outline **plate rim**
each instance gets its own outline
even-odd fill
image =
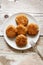
[[[10,17],[6,21],[8,21],[10,18],[12,18],[14,15],[18,15],[18,14],[25,14],[28,15],[33,18],[37,23],[38,21],[35,19],[36,18],[29,14],[29,13],[27,13],[26,12],[24,13],[24,12],[16,13]],[[24,48],[24,49],[23,48],[17,49],[17,48],[15,48],[11,45],[8,43],[8,41],[6,40],[6,38],[5,38],[5,30],[4,30],[4,38],[8,45],[17,50],[26,50],[26,49],[30,49],[31,47],[30,48]],[[38,35],[38,38],[37,41],[35,43],[36,44],[39,38],[40,35],[40,26],[38,25],[39,26],[39,35]],[[37,24],[38,24],[38,23]]]

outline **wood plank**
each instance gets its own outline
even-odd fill
[[[9,11],[9,13],[13,12],[11,13],[16,12],[21,12],[19,11],[24,12],[22,11],[26,12],[25,11],[29,12],[33,12],[36,13],[34,12],[40,13],[41,5],[41,1],[39,0],[36,1],[34,0],[29,1],[31,0],[24,0],[26,1],[20,0],[19,0],[14,3],[13,2],[11,3],[8,2],[8,5],[7,2],[4,2],[7,0],[3,1],[3,6],[4,4],[3,8],[5,12],[5,10],[8,11]],[[12,3],[12,7],[11,5]],[[37,5],[36,6],[36,4],[37,4]],[[5,7],[5,5],[6,5],[6,6]],[[13,5],[14,5],[14,6],[13,7]],[[37,10],[37,11],[36,12],[36,10]]]
[[[4,37],[0,37],[0,54],[3,53],[10,54],[8,53],[13,54],[20,54],[24,53],[28,54],[30,52],[34,52],[34,49],[32,48],[27,50],[21,51],[16,50],[12,48],[5,42]],[[40,44],[40,40],[41,40],[41,43],[43,41],[43,37],[40,37],[40,39],[37,43],[38,44]]]
[[[14,54],[19,53],[23,52],[22,51],[18,51],[12,48],[5,42],[4,37],[0,37],[0,53],[16,53]]]
[[[43,0],[37,0],[35,1],[35,0],[25,0],[24,2],[23,0],[18,0],[16,3],[12,4],[16,6],[12,6],[11,5],[9,6],[9,3],[7,7],[3,9],[3,13],[2,10],[0,10],[0,20],[5,21],[3,17],[4,17],[4,14],[8,14],[10,16],[13,15],[14,13],[17,13],[17,12],[26,12],[32,15],[36,18],[40,26],[40,34],[42,37],[41,36],[36,45],[35,48],[31,48],[32,49],[24,50],[24,51],[19,51],[19,50],[16,50],[12,48],[5,42],[4,37],[0,37],[0,65],[12,65],[12,64],[16,65],[16,61],[17,63],[20,62],[22,60],[24,61],[22,63],[25,61],[23,60],[23,58],[27,60],[27,63],[26,64],[28,63],[28,60],[30,61],[30,63],[32,62],[33,63],[34,62],[35,64],[38,64],[38,65],[40,64],[40,65],[43,65],[43,61],[41,59],[43,59],[39,57],[38,52],[39,52],[39,54],[43,57],[43,54],[42,53],[43,50],[42,50],[43,48],[41,49],[41,47],[43,47]],[[1,25],[3,22],[0,23]],[[39,47],[38,49],[37,47]],[[38,52],[36,52],[38,50]],[[26,58],[28,58],[28,60]],[[21,5],[23,5],[21,6]],[[36,11],[36,10],[38,10]],[[1,16],[3,16],[1,17]],[[4,4],[5,5],[5,4]],[[12,8],[11,7],[12,7]],[[11,8],[11,9],[10,8]],[[2,19],[3,19],[3,20]],[[40,51],[41,51],[41,52]],[[32,60],[31,60],[32,59]],[[3,61],[4,61],[4,62]],[[37,62],[38,61],[38,62]],[[36,62],[36,63],[35,62]],[[20,65],[21,65],[21,64]]]
[[[28,54],[18,65],[43,65],[43,61],[39,57],[37,54],[33,54],[31,55],[31,54],[30,55]],[[33,55],[33,56],[32,56]]]
[[[26,1],[21,0],[17,0],[17,2],[13,3],[14,2],[6,4],[5,2],[6,0],[3,2],[3,6],[4,4],[3,9],[4,7],[3,11],[4,13],[6,11],[7,14],[9,11],[9,14],[17,12],[25,12],[38,13],[42,13],[43,12],[42,8],[43,10],[43,4],[42,6],[43,2],[42,0],[35,0],[37,1],[33,0],[24,0]],[[2,12],[1,9],[0,12]],[[12,7],[11,5],[12,3]],[[9,6],[9,4],[10,4],[10,5]],[[37,4],[37,5],[36,6],[36,4]],[[6,5],[6,6],[5,7],[5,5]],[[14,6],[13,7],[13,5],[14,5]],[[37,10],[37,11],[36,12],[36,10]]]
[[[36,1],[35,0],[29,0],[27,1],[27,0],[24,1],[23,0],[18,0],[15,4],[13,3],[12,6],[11,6],[11,3],[9,7],[9,3],[8,3],[8,7],[6,3],[6,7],[4,7],[4,9],[2,10],[0,9],[0,20],[4,21],[0,23],[1,24],[5,21],[4,18],[3,18],[5,14],[8,14],[9,16],[13,15],[14,13],[17,13],[17,12],[26,12],[34,16],[39,21],[39,24],[41,24],[40,26],[40,35],[43,35],[43,30],[42,29],[43,29],[43,25],[42,24],[43,24],[43,20],[41,20],[42,19],[41,17],[43,17],[43,1],[42,0],[36,0]],[[3,5],[5,6],[5,2],[3,2]],[[40,21],[42,21],[42,22],[40,23]],[[0,33],[1,35],[4,35]],[[38,4],[36,5],[36,4]],[[8,8],[6,9],[6,8]],[[38,10],[36,11],[36,10]],[[21,6],[22,5],[22,6]],[[12,7],[12,8],[11,7]],[[1,28],[1,27],[0,27]]]
[[[43,17],[40,16],[40,17],[35,16],[36,20],[37,20],[40,27],[40,35],[42,35],[43,37]]]
[[[32,53],[28,53],[28,55],[24,55],[22,54],[22,55],[20,54],[19,55],[14,55],[14,54],[6,54],[6,53],[5,54],[0,54],[0,65],[12,65],[13,64],[13,65],[18,65],[18,64],[21,65],[21,64],[18,63],[22,63],[22,60],[24,62],[25,61],[25,64],[27,62],[28,63],[28,62],[31,63],[32,62],[32,63],[35,65],[35,64],[39,65],[40,64],[40,65],[43,65],[43,63],[41,59],[37,53],[34,53],[32,52]],[[30,61],[25,61],[25,58],[26,60],[28,59],[28,60],[30,60]],[[37,61],[37,60],[39,60]],[[34,63],[36,63],[34,64]],[[32,60],[31,60],[32,59]],[[34,62],[34,63],[33,63]]]
[[[43,30],[42,29],[43,29],[43,14],[32,14],[31,12],[30,14],[34,17],[36,18],[37,21],[38,21],[38,23],[40,25],[40,35],[43,35]],[[0,32],[1,37],[4,34]],[[1,27],[0,27],[0,30],[1,30]],[[29,13],[28,11],[27,13]],[[0,22],[0,24],[2,23]],[[4,26],[4,25],[3,25]],[[3,29],[2,29],[3,30]],[[3,31],[2,32],[3,32]]]

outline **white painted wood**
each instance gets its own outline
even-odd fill
[[[2,9],[0,9],[0,24],[1,24],[0,26],[5,22],[6,19],[4,17],[5,14],[8,14],[10,16],[13,15],[14,13],[17,13],[17,12],[26,12],[32,15],[38,20],[38,22],[40,23],[40,21],[43,21],[43,20],[41,20],[41,17],[43,17],[43,12],[42,11],[43,11],[43,8],[42,8],[43,7],[43,0],[18,0],[15,3],[14,2],[10,2],[9,4],[8,1],[5,0],[3,0],[3,2],[2,3],[3,5],[2,5]],[[41,25],[40,26],[41,26],[41,32],[40,35],[43,35],[43,31],[42,30],[43,29],[43,25],[42,24],[43,22],[41,22]],[[3,35],[3,33],[0,33],[0,35]],[[8,4],[7,3],[8,3]],[[6,6],[5,5],[6,5]],[[1,27],[0,28],[1,28]],[[1,29],[0,30],[1,30]]]
[[[30,65],[32,61],[32,65],[33,64],[39,65],[37,64],[43,65],[43,63],[41,59],[37,53],[31,52],[32,53],[28,53],[28,55],[25,55],[21,54],[23,55],[18,54],[20,55],[8,54],[0,54],[0,63],[4,65],[13,65],[11,64],[16,65],[22,65],[22,63],[24,63],[28,64],[29,63]],[[27,61],[25,61],[26,59]],[[30,59],[31,60],[29,60],[29,59]],[[3,63],[3,61],[4,61],[4,62]],[[27,59],[28,59],[28,60],[27,60]]]
[[[40,26],[40,35],[43,35],[43,29],[42,31],[43,27],[43,15],[39,14],[30,14],[34,17],[35,17],[38,22]],[[1,37],[2,35],[4,34],[0,32]],[[1,26],[0,29],[1,31],[2,26],[0,25]],[[1,25],[1,21],[0,23]]]
[[[0,8],[0,32],[1,32],[2,24],[5,22],[6,19],[4,17],[5,14],[8,14],[9,15],[9,17],[12,16],[14,13],[17,13],[17,12],[26,12],[30,14],[35,17],[39,24],[40,24],[40,34],[42,37],[40,37],[39,41],[37,42],[38,46],[40,46],[40,48],[43,47],[43,0],[18,0],[14,4],[13,2],[11,3],[10,4],[8,3],[7,5],[6,2],[3,0],[4,2],[3,2],[2,8]],[[29,58],[35,58],[37,62],[37,59],[39,60],[40,63],[42,60],[41,60],[43,56],[43,54],[42,54],[42,49],[40,53],[39,48],[38,48],[38,51],[39,53],[42,57],[39,58],[39,56],[37,55],[38,54],[37,51],[34,56],[34,53],[33,54],[31,52],[34,52],[35,50],[37,50],[37,49],[30,49],[30,50],[20,51],[13,49],[7,45],[7,43],[5,42],[4,37],[0,37],[0,59],[1,61],[0,61],[0,65],[12,65],[13,64],[16,65],[16,61],[18,63],[18,60],[20,62],[23,58],[27,58],[25,56],[27,56],[28,55]],[[3,35],[3,33],[0,33],[0,36],[2,36]],[[3,61],[2,60],[4,59],[4,63],[2,64]],[[7,64],[7,61],[8,61],[8,64]],[[34,59],[32,59],[34,61]],[[35,56],[35,57],[32,57]],[[4,64],[4,63],[6,63]],[[12,5],[11,5],[12,4]],[[6,5],[6,6],[5,6]],[[41,44],[40,44],[41,43]],[[36,46],[37,46],[37,45]],[[42,45],[42,46],[41,46]],[[30,54],[29,54],[30,53]],[[37,59],[36,58],[37,58]],[[41,58],[41,59],[40,59]],[[15,64],[14,63],[15,63]],[[21,65],[21,64],[20,64]],[[39,65],[39,64],[38,64]],[[40,65],[41,65],[41,64]]]
[[[32,52],[36,49],[31,49],[33,48],[26,50],[22,51],[16,50],[7,45],[7,44],[4,39],[4,37],[0,37],[0,55],[2,53],[13,54],[20,54],[24,52],[27,53],[30,51],[31,52]],[[43,37],[40,37],[39,41],[36,43],[39,44],[43,42]],[[41,41],[41,42],[40,43],[40,41]]]

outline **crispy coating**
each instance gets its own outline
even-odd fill
[[[15,21],[16,19],[16,22],[18,25],[21,24],[25,26],[28,24],[28,19],[26,15],[24,14],[19,14],[18,16],[17,14]]]
[[[20,34],[24,34],[24,36],[27,32],[27,28],[22,25],[19,25],[16,27],[18,36]]]
[[[36,35],[38,33],[39,29],[37,24],[32,23],[28,25],[27,28],[27,33],[32,36]]]
[[[27,42],[27,37],[21,34],[22,35],[18,35],[16,38],[16,42],[17,46],[22,47],[26,46]]]
[[[17,32],[15,27],[13,25],[9,25],[6,30],[6,35],[10,38],[14,38],[16,36],[16,32]]]

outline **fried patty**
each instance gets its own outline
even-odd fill
[[[15,21],[16,19],[16,22],[18,25],[21,24],[25,26],[27,26],[28,22],[28,19],[26,15],[24,14],[19,14],[18,16],[17,14]]]
[[[27,33],[32,36],[36,35],[38,33],[39,29],[37,24],[31,23],[27,26]]]
[[[27,32],[27,28],[22,25],[19,25],[16,27],[18,36],[20,34],[24,34],[24,36]]]
[[[16,38],[16,42],[17,46],[22,47],[26,46],[27,42],[27,37],[21,34],[22,35],[18,35]]]
[[[6,35],[10,38],[14,38],[16,36],[16,32],[17,32],[15,27],[13,25],[9,25],[6,30]]]

